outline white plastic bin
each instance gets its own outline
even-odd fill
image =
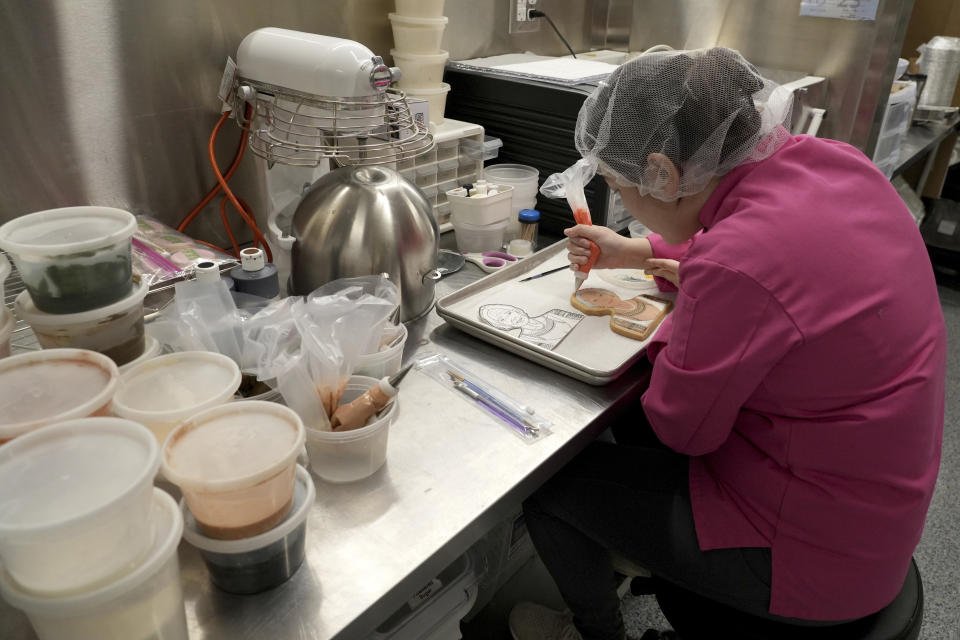
[[[274,527],[286,518],[293,504],[296,459],[304,442],[304,426],[298,415],[286,406],[270,402],[246,401],[217,406],[192,416],[173,430],[165,441],[161,454],[161,465],[165,478],[179,487],[194,517],[206,535],[225,540],[234,540],[258,535]]]
[[[372,636],[373,640],[458,640],[462,637],[460,631],[460,622],[468,614],[476,599],[478,591],[478,579],[469,555],[465,554],[455,561],[408,600],[407,604],[397,611],[375,630]]]
[[[505,234],[509,221],[505,218],[502,222],[485,225],[474,225],[457,220],[453,215],[451,219],[453,225],[457,247],[463,253],[494,251],[500,250],[503,246]]]
[[[144,640],[158,638],[165,640],[188,640],[188,635],[177,553],[183,527],[182,518],[174,500],[161,489],[152,488],[152,505],[153,540],[145,558],[132,572],[98,589],[69,596],[54,598],[35,596],[17,587],[5,571],[0,570],[0,595],[13,606],[25,611],[40,640]]]
[[[496,224],[507,220],[513,215],[512,204],[514,187],[507,185],[487,185],[498,190],[494,195],[468,197],[465,187],[455,188],[445,192],[451,206],[452,219],[455,224],[481,226]]]
[[[27,434],[0,448],[0,563],[21,588],[40,594],[51,595],[79,591],[117,578],[138,566],[152,541],[151,513],[153,480],[159,463],[159,448],[149,431],[139,424],[114,418],[87,418],[54,425]]]
[[[377,379],[392,375],[398,372],[401,367],[403,352],[408,333],[405,324],[387,325],[382,332],[381,345],[383,345],[379,351],[367,354],[359,355],[354,370],[354,375],[371,377]]]
[[[71,314],[51,314],[38,309],[26,290],[19,294],[15,302],[16,315],[30,325],[42,348],[81,348],[99,352],[109,357],[119,365],[124,365],[142,356],[145,346],[143,302],[148,292],[147,280],[142,280],[128,296],[112,304],[97,309]]]
[[[151,430],[161,444],[177,424],[200,411],[231,401],[241,382],[241,372],[233,360],[222,354],[203,351],[188,351],[160,356],[134,366],[123,374],[114,397],[113,414],[144,424]]]
[[[391,49],[391,54],[395,63],[401,70],[402,74],[397,86],[402,90],[435,88],[442,82],[445,64],[449,57],[449,52],[445,51],[419,54],[400,51],[396,49]]]
[[[450,90],[450,85],[446,83],[440,83],[439,87],[423,89],[409,89],[405,90],[406,94],[412,97],[426,100],[429,105],[429,113],[430,121],[438,125],[444,123],[444,116],[447,94]]]
[[[120,377],[116,364],[104,355],[92,351],[76,349],[52,349],[13,356],[0,360],[0,426],[0,444],[43,426],[78,418],[107,415]]]
[[[448,21],[448,17],[434,17],[430,18],[405,16],[394,13],[388,14],[392,27],[396,50],[402,53],[423,54],[433,54],[441,51],[441,43],[445,27]]]
[[[445,0],[396,0],[396,13],[403,16],[422,17],[430,17],[435,18],[443,16],[444,4]]]
[[[33,301],[40,310],[50,313],[78,313],[114,303],[129,295],[132,289],[131,238],[136,228],[136,219],[129,212],[106,207],[86,206],[48,210],[17,217],[0,227],[0,248],[10,254]]]
[[[374,415],[365,427],[343,432],[322,431],[310,428],[306,429],[306,445],[311,471],[322,479],[334,483],[348,483],[368,477],[377,471],[386,461],[389,428],[398,413],[399,393],[378,416]],[[376,378],[352,375],[341,397],[341,404],[351,402],[380,381]]]

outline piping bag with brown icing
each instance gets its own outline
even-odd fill
[[[370,417],[384,408],[398,393],[398,385],[414,365],[410,364],[397,373],[390,377],[385,377],[378,383],[351,402],[338,407],[331,418],[331,430],[341,432],[360,428],[365,426]]]

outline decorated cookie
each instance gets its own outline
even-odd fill
[[[611,315],[610,326],[614,332],[636,340],[645,340],[660,323],[673,306],[672,301],[648,295],[638,295],[625,301],[611,291],[597,288],[583,288],[571,295],[571,303],[573,307],[589,315]]]

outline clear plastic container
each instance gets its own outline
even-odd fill
[[[509,220],[505,219],[497,223],[485,225],[475,225],[457,220],[455,213],[451,219],[453,225],[457,247],[462,253],[472,253],[488,251],[498,251],[503,247],[505,234]]]
[[[412,17],[393,13],[388,14],[392,27],[396,50],[402,53],[423,54],[431,54],[441,52],[441,43],[448,17]]]
[[[119,365],[124,365],[142,355],[145,345],[143,302],[148,290],[147,282],[143,279],[126,298],[102,308],[71,314],[51,314],[38,309],[26,291],[20,293],[15,302],[15,310],[18,317],[30,324],[42,348],[81,348],[103,353]]]
[[[292,507],[296,459],[304,442],[304,426],[298,415],[286,406],[271,402],[245,401],[212,408],[194,415],[171,432],[162,448],[161,465],[165,478],[179,487],[196,521],[207,536],[227,540],[251,537],[271,529],[286,518]]]
[[[517,164],[499,164],[485,167],[483,171],[483,176],[488,182],[514,186],[512,209],[517,213],[522,209],[536,209],[536,201],[539,185],[539,172],[535,167]]]
[[[404,90],[411,88],[416,89],[422,89],[436,87],[442,82],[445,64],[450,54],[446,51],[421,54],[403,52],[396,49],[390,49],[395,64],[401,69],[402,75],[397,87]]]
[[[403,16],[437,18],[443,16],[444,0],[396,0],[396,13]]]
[[[501,139],[487,135],[484,135],[482,140],[478,138],[465,138],[461,140],[461,153],[471,160],[476,161],[486,161],[496,158],[503,143]]]
[[[447,183],[451,181],[456,182],[459,163],[457,158],[451,158],[438,162],[437,183],[442,187],[443,183]],[[446,188],[456,188],[456,183],[451,187]]]
[[[149,335],[145,335],[144,349],[141,355],[135,359],[123,365],[119,366],[119,370],[121,375],[133,368],[135,366],[141,363],[158,356],[161,352],[162,346],[158,340]]]
[[[437,87],[433,88],[417,89],[410,88],[405,90],[406,95],[415,98],[426,100],[429,105],[429,118],[432,123],[439,125],[445,121],[444,117],[447,94],[450,90],[450,85],[446,83],[442,83]],[[440,153],[438,149],[438,158]]]
[[[0,306],[0,358],[4,358],[11,355],[11,340],[16,322],[14,315],[7,310],[6,307]]]
[[[153,480],[159,464],[159,448],[149,431],[139,424],[115,418],[88,418],[56,424],[27,434],[0,448],[0,563],[19,587],[38,594],[54,595],[87,590],[115,579],[135,569],[152,542],[151,512]]]
[[[185,419],[203,410],[231,401],[241,382],[241,372],[233,360],[222,354],[203,351],[190,351],[159,356],[137,365],[124,372],[117,389],[113,404],[113,414],[144,424],[151,430],[159,442],[163,443],[170,431]]]
[[[441,140],[436,142],[437,160],[442,161],[456,159],[458,156],[460,140],[458,137],[446,140]]]
[[[315,501],[315,486],[309,474],[303,467],[296,465],[293,506],[287,518],[275,527],[257,536],[236,540],[222,540],[206,536],[196,522],[184,499],[179,502],[184,522],[184,539],[199,550],[213,583],[223,591],[236,594],[255,594],[275,587],[290,579],[302,564],[305,554],[305,540],[307,519]]]
[[[415,167],[415,181],[417,186],[422,187],[428,187],[436,184],[437,180],[437,166],[434,164],[430,165]]]
[[[401,367],[403,352],[408,333],[404,324],[388,325],[384,328],[381,339],[381,347],[379,351],[358,356],[353,373],[359,376],[366,376],[378,379],[397,373]]]
[[[0,248],[10,254],[30,295],[38,309],[50,313],[76,313],[106,306],[127,297],[132,289],[131,238],[136,228],[136,220],[132,214],[122,210],[104,207],[87,206],[47,210],[18,217],[0,227]]]
[[[40,640],[189,640],[180,577],[177,550],[183,528],[182,518],[174,500],[161,489],[152,488],[152,520],[153,526],[152,542],[143,561],[130,573],[98,589],[69,596],[52,598],[33,595],[17,587],[6,572],[0,570],[0,593],[7,602],[26,613]]]
[[[306,429],[306,446],[312,472],[328,482],[337,483],[353,482],[370,476],[383,466],[386,460],[389,427],[398,413],[398,395],[376,416],[372,417],[366,426],[358,429],[342,432],[323,431],[314,429]],[[341,405],[354,400],[379,382],[376,378],[352,375],[341,397]]]
[[[119,372],[116,364],[104,355],[92,351],[75,349],[52,349],[8,357],[0,361],[0,444],[43,426],[72,419],[107,415],[119,380]]]
[[[466,188],[455,188],[445,192],[451,205],[452,217],[455,223],[479,226],[495,224],[508,220],[511,215],[512,191],[513,187],[506,185],[490,185],[499,189],[498,193],[482,197],[467,197]]]
[[[517,236],[518,239],[529,241],[531,248],[535,249],[537,244],[539,223],[541,216],[539,211],[534,209],[523,209],[518,214],[518,218],[519,226]]]

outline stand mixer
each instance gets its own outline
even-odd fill
[[[306,294],[325,283],[341,277],[386,273],[401,291],[401,320],[410,320],[430,310],[433,301],[438,241],[437,226],[424,194],[394,171],[395,163],[430,151],[434,141],[427,127],[415,122],[402,92],[389,87],[400,75],[362,44],[343,39],[276,28],[263,28],[246,35],[238,48],[236,65],[228,61],[220,94],[240,126],[249,132],[249,148],[258,156],[270,204],[267,222],[282,283],[286,284],[286,273],[291,273],[289,293]],[[287,233],[280,214],[291,212],[293,235]],[[312,185],[307,195],[301,200],[304,185]],[[328,163],[338,167],[328,172]]]

